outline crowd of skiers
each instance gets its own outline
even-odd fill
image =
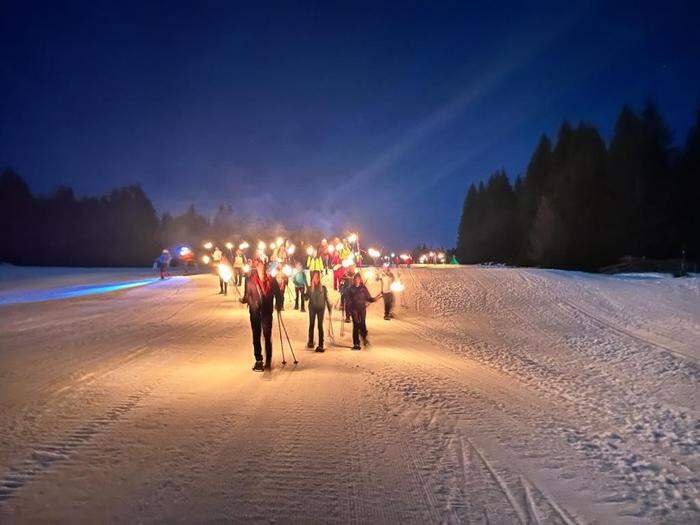
[[[259,371],[270,368],[272,352],[272,320],[274,310],[280,312],[284,309],[285,291],[288,285],[294,288],[294,309],[304,312],[308,309],[309,319],[307,347],[321,353],[325,351],[324,319],[326,312],[331,313],[334,307],[329,297],[328,289],[322,283],[322,274],[326,269],[315,267],[313,259],[306,269],[297,261],[290,277],[281,271],[269,270],[269,265],[261,256],[255,256],[252,260],[250,273],[246,275],[244,292],[240,302],[248,305],[251,326],[252,330],[255,361],[253,369]],[[363,275],[350,266],[346,266],[343,275],[338,279],[334,274],[334,283],[340,294],[338,305],[343,315],[343,322],[352,322],[353,350],[361,350],[361,343],[365,346],[369,345],[366,323],[366,306],[383,296],[385,303],[385,319],[389,320],[392,316],[393,294],[388,288],[375,296],[371,295],[364,282]],[[389,268],[383,270],[380,278],[390,286],[394,276]],[[265,345],[265,360],[263,362],[262,339]],[[306,270],[310,276],[308,280]]]
[[[255,362],[252,370],[261,371],[271,368],[273,313],[284,310],[285,292],[290,286],[290,294],[294,299],[294,309],[303,312],[308,311],[309,319],[307,348],[320,352],[325,352],[324,321],[326,311],[330,315],[334,308],[340,310],[343,323],[352,323],[353,350],[369,345],[366,321],[367,306],[382,297],[384,302],[384,319],[389,320],[393,318],[394,294],[393,290],[394,276],[390,267],[393,260],[384,263],[381,270],[370,277],[381,283],[381,292],[375,296],[370,293],[358,268],[362,266],[361,251],[353,249],[351,241],[336,239],[331,243],[324,239],[317,247],[307,246],[303,257],[297,258],[296,247],[288,241],[280,240],[267,246],[261,242],[253,257],[248,258],[240,246],[234,250],[229,243],[225,251],[209,243],[209,253],[202,258],[218,271],[219,294],[228,295],[229,281],[235,288],[241,302],[248,306],[252,334]],[[167,277],[171,258],[169,250],[164,250],[158,260],[162,278]],[[322,276],[332,275],[333,289],[340,294],[335,306],[330,300],[328,289],[322,283]],[[242,296],[237,288],[244,286]]]

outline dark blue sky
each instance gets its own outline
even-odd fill
[[[35,192],[48,193],[61,184],[72,186],[80,195],[100,193],[119,185],[141,183],[160,211],[182,212],[190,202],[206,212],[225,202],[237,210],[325,228],[358,228],[368,236],[392,245],[412,245],[417,241],[453,245],[466,186],[502,167],[511,175],[522,173],[541,133],[555,134],[562,119],[592,121],[608,139],[617,113],[624,102],[638,108],[649,98],[654,100],[682,143],[700,101],[700,20],[698,2],[557,2],[524,2],[337,3],[291,3],[254,7],[258,3],[194,2],[189,6],[175,2],[89,2],[3,3],[0,7],[0,162],[21,174]]]

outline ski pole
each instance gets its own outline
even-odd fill
[[[335,343],[335,339],[333,330],[332,317],[332,309],[329,303],[328,308],[329,315],[328,320],[328,325],[329,337],[333,343]]]
[[[277,311],[278,324],[278,328],[280,340],[280,345],[282,356],[282,365],[286,365],[286,361],[284,353],[284,349],[282,335],[281,317],[279,311]]]
[[[281,312],[278,312],[279,319],[281,322],[282,327],[284,331],[289,347],[290,350],[292,354],[294,362],[294,364],[297,364],[298,362],[295,356],[291,342],[289,338],[287,330],[281,315]]]

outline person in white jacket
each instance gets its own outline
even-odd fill
[[[221,276],[218,272],[218,266],[222,263],[223,253],[217,245],[212,253],[212,257],[213,267],[217,269],[217,273],[219,276],[219,280],[220,290],[219,294],[226,294],[225,285],[224,281]]]

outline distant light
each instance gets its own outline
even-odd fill
[[[309,245],[306,249],[306,251],[307,255],[312,256],[314,252],[314,250],[313,246]]]
[[[274,243],[270,243],[269,246],[270,250],[274,250],[276,246],[276,244]]]
[[[211,250],[213,246],[212,242],[208,241],[204,243],[203,247],[208,250]]]
[[[337,243],[335,247],[338,251],[341,251],[343,249],[344,245],[341,243]]]
[[[276,241],[276,245],[279,247],[280,246],[284,243],[284,239],[282,237],[278,237]]]
[[[233,248],[233,244],[231,242],[227,242],[226,245],[225,245],[228,250],[231,250]]]
[[[249,246],[248,242],[244,241],[240,244],[239,245],[239,249],[244,250],[248,248]]]
[[[351,243],[353,243],[357,241],[357,234],[354,233],[348,236],[348,241]]]
[[[259,241],[257,246],[258,248],[258,250],[263,251],[265,250],[267,246],[265,242],[263,241]]]
[[[210,257],[207,255],[203,255],[201,259],[204,264],[209,264],[210,262]]]
[[[290,265],[284,265],[283,269],[283,273],[288,277],[289,277],[292,275],[293,271]]]
[[[287,248],[287,253],[291,255],[294,254],[295,250],[295,246],[296,245],[292,244]]]

